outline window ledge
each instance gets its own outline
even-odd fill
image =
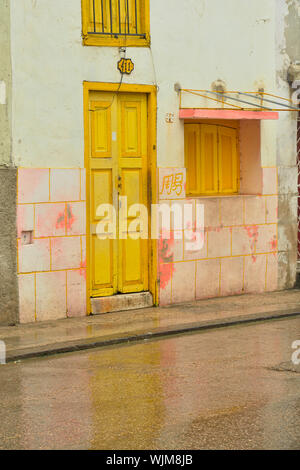
[[[129,37],[128,36],[124,37],[115,38],[111,37],[105,37],[98,35],[89,34],[83,36],[83,45],[88,46],[116,47],[150,47],[150,36],[145,38]]]
[[[230,198],[242,198],[247,197],[251,198],[251,197],[255,198],[264,196],[260,193],[261,194],[252,194],[246,193],[244,194],[226,194],[206,195],[188,195],[187,194],[186,199],[203,199]]]

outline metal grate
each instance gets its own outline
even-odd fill
[[[289,99],[265,92],[220,91],[200,90],[186,89],[180,89],[180,109],[190,109],[192,106],[185,106],[184,104],[187,98],[191,96],[195,97],[196,95],[199,104],[195,105],[195,98],[193,101],[193,108],[206,109],[224,109],[258,111],[276,111],[280,112],[285,111],[291,111],[298,112],[299,108],[293,105],[293,101]]]
[[[95,34],[103,36],[108,36],[116,38],[125,36],[146,38],[146,34],[142,32],[142,0],[92,0],[92,18],[93,30],[88,32],[88,34]]]

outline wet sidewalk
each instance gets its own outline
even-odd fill
[[[142,340],[206,329],[219,328],[242,323],[261,321],[300,315],[300,290],[293,290],[255,295],[249,295],[212,299],[168,307],[142,309],[81,318],[76,318],[7,327],[0,327],[0,339],[6,343],[7,361],[12,361],[53,354],[82,350],[134,341]]]

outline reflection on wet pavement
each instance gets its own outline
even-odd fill
[[[276,370],[279,364],[289,364],[292,353],[291,344],[300,337],[300,318],[228,328],[156,341],[34,360],[0,366],[0,448],[135,449],[256,449],[300,449],[300,373],[294,370]]]

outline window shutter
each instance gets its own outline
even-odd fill
[[[213,125],[201,125],[201,149],[200,168],[200,172],[201,184],[200,193],[207,194],[213,194],[218,192],[218,152],[217,148],[218,144],[218,137],[217,126]]]
[[[134,0],[131,0],[132,5],[133,15],[134,20],[132,25],[133,31],[132,29],[132,33],[136,34],[140,34],[144,32],[145,32],[145,25],[142,24],[142,19],[145,19],[145,2],[141,0],[136,0],[136,6]]]
[[[111,46],[117,46],[121,47],[128,46],[148,46],[150,43],[150,0],[82,0],[82,33],[84,45]]]
[[[136,20],[137,22],[136,15],[139,19],[140,15],[140,8],[141,8],[139,0],[135,1],[136,0],[120,0],[120,4],[121,26],[121,30],[123,34],[136,34],[137,29],[136,28]],[[139,24],[138,29],[139,31]]]
[[[201,192],[200,183],[200,126],[197,124],[185,124],[185,165],[187,170],[187,174],[186,193],[190,195],[197,195]]]
[[[89,32],[94,32],[94,21],[95,23],[95,29],[97,33],[103,32],[107,32],[107,13],[109,13],[107,6],[107,0],[89,0]],[[103,17],[101,16],[103,11]],[[95,11],[93,10],[95,6]]]
[[[236,129],[227,128],[223,127],[218,127],[219,147],[219,193],[235,193],[238,191],[237,176],[237,133]]]

